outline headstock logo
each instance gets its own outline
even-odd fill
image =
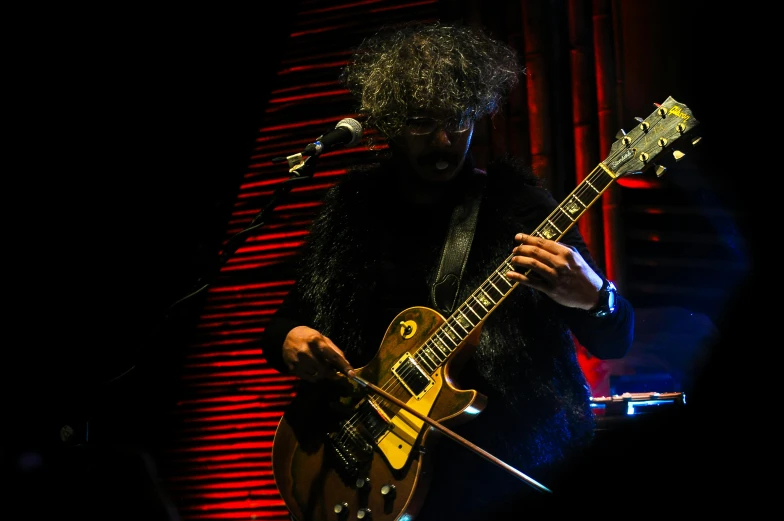
[[[624,154],[610,164],[610,168],[613,170],[616,170],[618,166],[619,166],[628,160],[632,157],[634,153],[632,149],[624,151]]]
[[[676,105],[670,110],[670,114],[672,114],[678,117],[679,117],[685,121],[688,121],[691,117],[690,115],[683,111],[680,107]]]

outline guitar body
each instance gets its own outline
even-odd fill
[[[407,514],[412,520],[424,501],[431,475],[428,449],[438,438],[440,433],[403,409],[384,402],[383,398],[351,392],[332,383],[305,385],[286,410],[277,428],[272,449],[273,471],[278,489],[293,517],[298,521],[332,521],[342,519],[356,519],[361,508],[360,518],[376,521],[394,521]],[[475,351],[480,332],[479,327],[457,348],[447,364],[433,373],[426,390],[411,389],[400,383],[399,374],[407,374],[399,363],[423,344],[446,321],[437,311],[423,307],[414,307],[403,311],[391,322],[376,356],[365,366],[355,370],[360,377],[392,394],[418,412],[445,425],[456,425],[469,419],[484,409],[485,397],[474,390],[460,390],[455,387],[447,371],[454,370]]]

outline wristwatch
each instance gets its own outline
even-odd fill
[[[596,305],[588,311],[589,315],[593,317],[604,317],[613,313],[616,306],[616,294],[617,290],[613,282],[605,279],[602,286],[599,291],[599,299]]]

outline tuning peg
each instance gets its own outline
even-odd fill
[[[678,161],[682,159],[685,155],[686,154],[678,150],[674,150],[672,153],[672,154],[676,161]]]
[[[696,146],[700,143],[702,138],[699,136],[694,138],[693,138],[691,142],[692,146]]]
[[[641,123],[644,122],[644,118],[639,117],[635,117],[634,119],[639,122]]]
[[[655,173],[657,177],[660,177],[667,171],[667,167],[660,165],[656,165]]]
[[[627,133],[624,129],[620,129],[616,134],[615,137],[616,139],[620,139],[624,137]]]

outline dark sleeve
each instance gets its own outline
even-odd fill
[[[618,291],[616,299],[616,306],[613,313],[604,317],[593,317],[584,309],[563,307],[563,315],[571,331],[583,347],[594,356],[600,359],[614,359],[624,357],[629,350],[633,341],[635,315],[633,305]],[[572,227],[564,236],[561,242],[575,247],[586,261],[602,278],[607,278],[602,270],[597,267],[577,227]]]
[[[600,359],[615,359],[624,357],[631,347],[634,336],[634,324],[635,314],[633,306],[626,298],[618,294],[616,300],[616,308],[612,314],[604,317],[591,317],[586,310],[575,308],[565,308],[564,315],[572,332],[583,347],[594,356]]]
[[[282,347],[287,334],[295,327],[302,325],[312,326],[312,315],[308,308],[301,300],[295,284],[273,316],[261,336],[261,346],[264,358],[270,366],[284,374],[289,372],[282,358]]]
[[[291,261],[291,274],[296,281],[266,326],[261,336],[261,347],[263,355],[269,365],[283,374],[288,374],[289,370],[282,358],[283,344],[289,332],[297,326],[307,326],[313,328],[316,314],[313,305],[306,296],[308,292],[304,280],[309,280],[306,275],[310,274],[312,279],[313,270],[309,260],[314,258],[311,249],[316,249],[323,252],[318,239],[326,236],[325,229],[330,230],[332,219],[341,219],[345,214],[340,203],[342,195],[340,191],[341,182],[326,192],[323,205],[319,213],[312,221],[306,242],[296,259]]]

